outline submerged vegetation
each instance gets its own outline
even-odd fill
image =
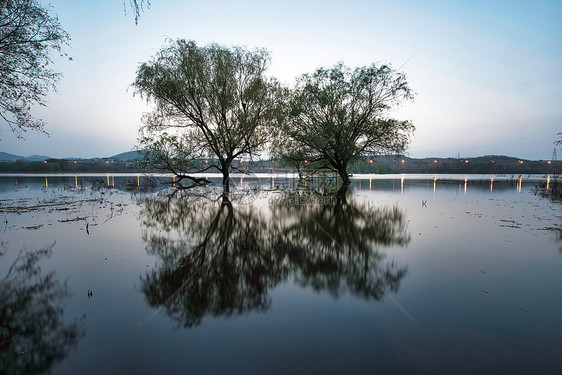
[[[562,203],[562,181],[558,178],[554,178],[544,182],[540,182],[539,184],[535,186],[535,193],[545,198],[548,198],[553,201]]]

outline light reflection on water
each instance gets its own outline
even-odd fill
[[[529,192],[535,181],[521,178],[457,176],[442,178],[432,175],[416,179],[405,176],[355,178],[346,196],[335,199],[325,195],[326,181],[309,177],[301,187],[296,179],[270,176],[258,179],[236,177],[232,205],[216,200],[211,188],[200,191],[200,196],[143,192],[145,176],[13,176],[0,178],[1,241],[0,276],[6,275],[21,249],[39,250],[53,244],[51,257],[38,259],[42,274],[52,276],[59,286],[67,281],[60,326],[82,322],[74,343],[57,358],[50,358],[53,373],[107,372],[112,373],[220,373],[309,372],[364,373],[479,373],[552,371],[557,366],[562,347],[557,333],[562,331],[561,265],[560,238],[561,207]],[[20,351],[16,339],[2,340],[1,356]],[[27,346],[18,363],[25,363],[35,348]]]

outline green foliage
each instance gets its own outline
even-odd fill
[[[311,159],[311,153],[305,147],[281,133],[279,136],[275,137],[272,143],[271,150],[272,158],[278,160],[279,167],[289,168],[297,171],[301,179],[306,175],[313,174],[324,167],[324,162],[321,160],[317,160]]]
[[[45,162],[30,162],[19,160],[9,163],[6,162],[0,163],[0,172],[6,173],[29,172],[65,172],[69,170],[69,165],[67,160],[59,159],[49,159]]]
[[[371,159],[361,159],[349,165],[349,171],[353,173],[370,174],[384,174],[395,173],[398,171],[391,168],[388,164],[379,162],[375,160]]]
[[[362,156],[386,153],[398,154],[403,152],[408,145],[410,136],[414,129],[413,125],[407,121],[401,121],[388,117],[388,112],[404,100],[413,100],[413,94],[408,85],[404,74],[397,72],[385,65],[379,67],[375,65],[360,67],[352,71],[341,63],[329,69],[321,68],[310,74],[306,74],[300,77],[291,97],[289,119],[283,130],[284,135],[297,144],[299,149],[307,155],[307,159],[338,172],[345,182],[349,182],[347,175],[348,164],[357,160]]]
[[[139,152],[141,156],[141,166],[166,171],[170,171],[178,176],[194,171],[202,172],[214,166],[214,161],[205,154],[205,150],[201,147],[201,143],[196,134],[192,131],[187,131],[186,133],[178,135],[171,135],[166,132],[162,132],[156,135],[152,134],[142,134],[139,138]]]
[[[42,6],[38,0],[1,0],[0,6],[0,117],[19,138],[26,131],[30,129],[44,131],[44,122],[40,119],[34,118],[31,114],[32,104],[45,105],[44,98],[49,90],[55,90],[59,79],[61,75],[48,68],[52,63],[51,53],[55,52],[65,56],[62,47],[69,41],[70,37],[68,33],[62,29],[57,17],[49,14],[51,8]]]
[[[173,166],[205,155],[217,160],[212,166],[223,173],[223,180],[227,180],[234,159],[244,157],[253,160],[254,155],[264,149],[272,134],[272,127],[280,121],[281,113],[278,97],[282,90],[278,83],[264,75],[270,58],[266,50],[261,49],[250,51],[241,47],[228,48],[214,44],[203,47],[197,46],[195,42],[181,39],[167,43],[150,61],[140,65],[133,86],[136,93],[155,106],[154,111],[144,116],[141,143],[152,145],[149,149],[149,159],[157,160],[165,153]],[[180,146],[189,145],[185,153],[178,150]]]

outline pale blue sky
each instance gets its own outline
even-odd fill
[[[340,61],[352,67],[374,63],[391,63],[395,68],[402,67],[417,95],[414,103],[405,104],[396,111],[395,117],[412,120],[417,129],[407,154],[417,157],[475,156],[489,154],[503,154],[532,159],[547,159],[551,157],[557,132],[562,131],[562,2],[558,1],[292,1],[190,1],[152,0],[152,6],[142,14],[136,27],[131,9],[124,16],[122,0],[51,0],[52,9],[72,38],[68,51],[74,61],[56,59],[55,69],[64,74],[57,94],[48,95],[49,108],[37,108],[34,113],[46,120],[51,137],[27,132],[25,140],[19,140],[2,128],[0,150],[21,155],[42,154],[54,157],[78,157],[109,156],[132,149],[135,144],[141,116],[149,108],[127,88],[134,80],[137,65],[151,57],[168,38],[192,39],[201,44],[214,43],[266,48],[271,52],[272,62],[268,73],[291,85],[295,77],[321,66],[330,66]]]

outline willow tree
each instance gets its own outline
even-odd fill
[[[346,170],[349,164],[363,156],[369,156],[386,153],[398,154],[403,152],[407,146],[414,127],[409,121],[401,121],[390,117],[390,112],[403,101],[413,99],[413,94],[403,73],[398,72],[386,65],[378,66],[374,65],[357,68],[353,71],[340,63],[329,69],[321,68],[312,73],[300,76],[292,93],[289,120],[283,128],[284,137],[291,139],[299,145],[299,149],[306,150],[308,154],[306,158],[309,162],[319,164],[338,173],[346,184],[351,183]]]
[[[140,19],[140,14],[146,9],[150,8],[151,6],[150,0],[128,0],[129,4],[133,11],[134,12],[135,24],[138,24],[138,20]],[[123,0],[123,5],[125,14],[127,14],[127,7],[126,0]]]
[[[50,90],[54,91],[61,75],[51,69],[53,52],[66,57],[63,48],[70,39],[69,34],[62,28],[57,17],[53,15],[49,6],[45,6],[36,0],[1,0],[0,6],[0,123],[4,123],[19,137],[28,129],[44,131],[44,122],[40,119],[33,116],[31,110],[33,105],[45,106],[45,97]]]
[[[215,44],[201,47],[194,42],[180,39],[168,43],[149,61],[140,65],[133,85],[135,92],[154,105],[154,110],[143,118],[144,124],[142,129],[144,145],[153,145],[161,140],[164,133],[169,145],[173,150],[167,154],[173,156],[173,165],[185,165],[188,170],[181,173],[216,169],[223,174],[223,191],[227,196],[229,191],[229,177],[235,159],[253,159],[265,146],[270,139],[271,129],[278,121],[278,94],[281,89],[275,80],[264,75],[270,60],[268,52],[262,49],[250,50],[240,47],[229,48]],[[192,161],[194,155],[186,155],[178,149],[183,144],[197,145],[197,159]],[[204,158],[207,163],[199,163]]]

